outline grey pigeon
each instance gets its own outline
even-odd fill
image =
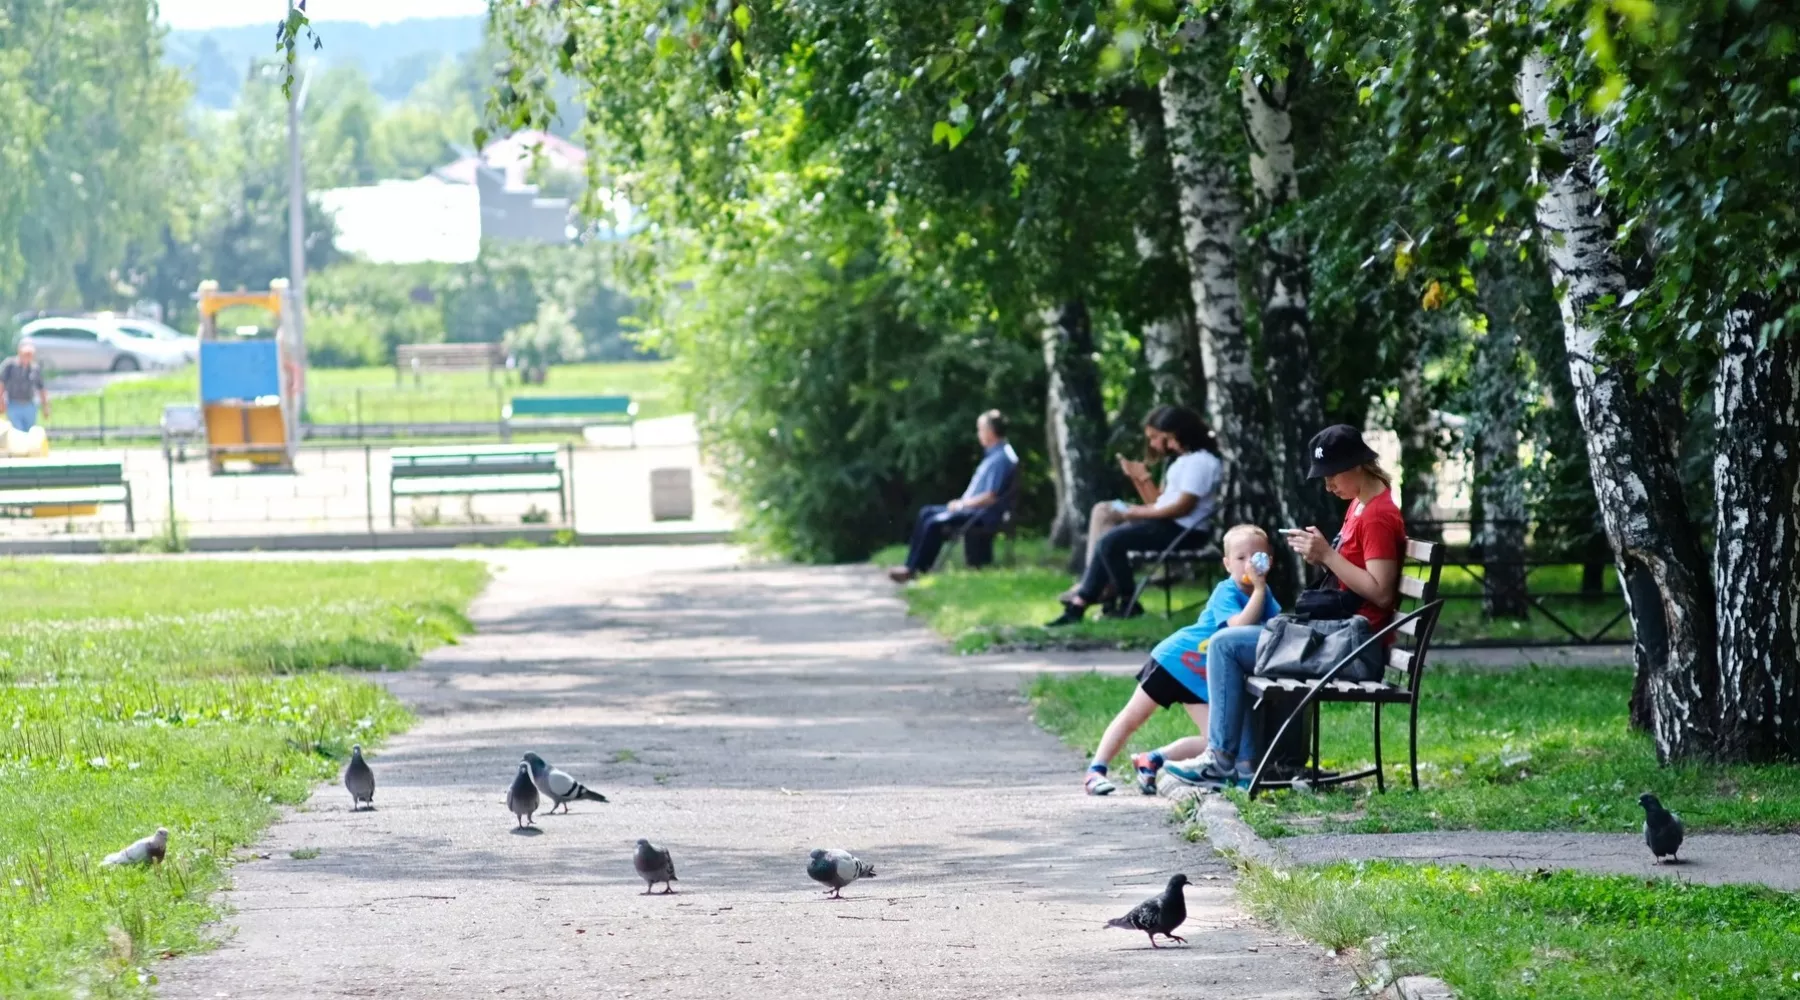
[[[567,812],[567,803],[572,800],[585,799],[604,803],[608,801],[605,796],[586,787],[564,771],[550,766],[535,752],[526,752],[523,759],[529,766],[532,781],[543,795],[552,801],[552,813],[559,804]]]
[[[1108,921],[1105,927],[1140,930],[1148,935],[1153,948],[1160,948],[1155,939],[1159,934],[1184,944],[1186,940],[1172,933],[1187,918],[1183,888],[1190,882],[1184,873],[1172,876],[1163,892],[1141,903],[1122,917]]]
[[[677,880],[670,851],[652,845],[647,839],[637,839],[633,860],[636,871],[647,883],[645,894],[650,894],[654,884],[661,882],[665,885],[665,895],[673,892],[671,882]]]
[[[367,803],[371,809],[373,796],[375,789],[375,780],[372,770],[363,758],[362,749],[359,744],[352,746],[350,759],[343,774],[343,782],[353,799],[353,811],[357,811],[362,803]]]
[[[849,852],[839,849],[815,849],[811,851],[806,873],[814,880],[832,888],[828,898],[841,898],[841,889],[858,879],[876,877],[875,869],[857,858]]]
[[[521,762],[509,789],[507,800],[508,808],[515,816],[520,828],[533,824],[533,815],[540,807],[540,798],[538,790],[532,781],[529,764]]]
[[[1679,863],[1677,853],[1684,839],[1684,827],[1678,816],[1664,808],[1656,796],[1646,792],[1639,796],[1638,801],[1645,811],[1646,819],[1643,828],[1645,841],[1659,864],[1666,855],[1673,863]]]
[[[154,864],[162,862],[166,855],[166,847],[169,834],[166,828],[159,827],[153,834],[134,842],[123,849],[105,857],[102,863],[106,865],[131,865]]]

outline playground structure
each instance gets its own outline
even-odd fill
[[[276,279],[266,292],[221,292],[216,281],[205,281],[198,288],[200,400],[211,472],[216,475],[227,472],[227,464],[248,464],[248,471],[292,473],[300,434],[299,424],[304,375],[298,360],[299,348],[291,320],[298,305],[292,302],[286,280]],[[273,318],[272,326],[238,326],[222,336],[218,319],[227,310],[241,307],[257,308]]]

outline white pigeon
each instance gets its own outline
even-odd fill
[[[106,865],[135,865],[159,863],[165,859],[168,836],[168,829],[159,827],[153,835],[140,839],[119,851],[106,856],[102,863]]]
[[[841,898],[841,889],[858,879],[875,877],[877,871],[870,865],[866,864],[849,852],[841,849],[815,849],[811,851],[807,872],[810,878],[831,888],[828,898]]]
[[[564,812],[568,812],[567,803],[572,800],[585,799],[604,803],[608,801],[605,796],[586,787],[566,772],[550,766],[535,752],[526,752],[522,758],[529,767],[532,781],[541,793],[552,802],[551,813],[560,805]]]

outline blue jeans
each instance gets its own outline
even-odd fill
[[[1210,710],[1208,744],[1221,763],[1228,754],[1235,760],[1253,766],[1257,759],[1251,702],[1245,687],[1245,680],[1254,671],[1257,642],[1264,629],[1260,625],[1222,628],[1213,635],[1207,647],[1206,661]]]
[[[37,422],[38,406],[33,403],[26,403],[8,402],[6,409],[6,414],[8,422],[13,428],[22,432],[27,432],[33,429]]]

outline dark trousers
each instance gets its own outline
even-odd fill
[[[1099,601],[1109,583],[1117,599],[1122,602],[1131,600],[1135,589],[1135,582],[1128,555],[1130,551],[1160,551],[1182,533],[1183,528],[1173,520],[1147,520],[1131,522],[1114,528],[1102,537],[1095,550],[1095,557],[1086,568],[1077,591],[1085,603],[1093,604]]]
[[[912,534],[906,568],[915,573],[928,573],[935,564],[944,541],[952,531],[974,519],[979,511],[950,512],[945,505],[928,505],[919,511]],[[988,565],[993,561],[993,532],[983,530],[983,525],[973,525],[962,535],[966,562],[972,568]]]

